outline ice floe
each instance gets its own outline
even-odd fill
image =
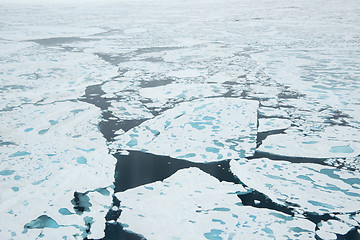
[[[285,131],[285,134],[280,134],[268,136],[256,151],[264,152],[276,155],[304,158],[316,158],[355,157],[360,154],[360,144],[358,140],[360,135],[360,131],[350,127],[329,127],[321,131],[307,135],[302,129],[292,128]]]
[[[256,143],[257,115],[258,101],[244,100],[232,98],[210,98],[181,103],[174,108],[166,111],[161,115],[146,121],[122,135],[116,137],[116,140],[112,146],[116,149],[126,149],[146,151],[158,155],[164,155],[196,162],[209,162],[241,157],[250,156],[254,153]]]
[[[129,101],[131,102],[125,101],[111,101],[111,106],[107,109],[112,112],[114,116],[115,116],[122,120],[145,119],[148,119],[153,117],[153,115],[141,102],[137,101]]]
[[[283,110],[279,108],[269,107],[260,107],[259,110],[259,115],[263,117],[270,118],[270,117],[277,118],[288,118],[288,113]]]
[[[139,92],[141,97],[147,98],[152,100],[151,106],[155,105],[159,107],[165,103],[170,100],[182,101],[187,100],[193,100],[193,99],[209,97],[214,96],[220,96],[226,92],[226,89],[220,85],[214,84],[203,84],[181,83],[168,84],[168,85],[150,88],[142,88]]]
[[[248,161],[244,160],[240,161],[231,160],[231,171],[246,185],[266,195],[275,202],[282,205],[293,207],[301,212],[304,211],[320,214],[335,212],[354,212],[358,210],[360,199],[360,174],[357,172],[342,170],[331,167],[308,163],[293,163],[282,161],[275,161],[264,158]]]
[[[324,105],[332,106],[340,110],[345,112],[355,118],[359,118],[359,106],[354,103],[359,101],[359,98],[353,96],[359,96],[360,91],[357,80],[359,78],[359,74],[355,67],[359,64],[358,58],[354,57],[354,51],[347,46],[341,50],[337,48],[324,52],[323,50],[319,49],[307,52],[305,55],[303,51],[293,50],[278,50],[252,55],[253,58],[263,66],[266,73],[277,81],[296,89],[303,94],[310,96],[320,102]]]
[[[121,202],[121,215],[118,220],[126,230],[138,233],[148,239],[246,239],[314,239],[315,224],[305,219],[296,218],[286,214],[272,210],[243,206],[236,194],[247,191],[240,185],[226,182],[222,182],[196,168],[189,168],[180,170],[165,180],[156,182],[114,194]]]
[[[350,231],[355,226],[352,226],[341,221],[337,220],[329,220],[327,221],[323,221],[318,224],[319,230],[316,231],[316,234],[320,236],[323,239],[337,239],[336,233],[337,234],[344,235]]]
[[[0,87],[0,92],[5,93],[1,95],[0,109],[8,109],[14,107],[20,106],[21,104],[48,103],[70,99],[76,99],[83,95],[87,86],[91,84],[101,83],[117,73],[117,69],[104,61],[93,55],[81,53],[71,53],[52,50],[42,48],[33,43],[32,46],[18,53],[9,54],[0,57],[3,67],[9,70],[6,72],[0,72],[2,83]]]
[[[131,86],[131,82],[118,80],[112,80],[114,81],[109,81],[103,84],[101,88],[106,94],[102,96],[104,97],[111,98],[113,97],[116,97],[117,95],[121,95],[121,91]]]
[[[267,132],[275,130],[281,130],[289,128],[291,125],[291,121],[287,119],[273,118],[261,118],[260,117],[259,122],[258,132]]]
[[[1,205],[0,209],[1,235],[5,234],[3,239],[10,239],[12,234],[16,234],[16,239],[35,239],[40,233],[48,238],[52,236],[56,238],[63,234],[69,237],[76,234],[80,237],[86,232],[87,226],[84,221],[85,217],[93,218],[91,233],[98,238],[104,235],[105,216],[112,201],[111,194],[113,190],[111,186],[113,182],[116,159],[108,154],[105,140],[97,127],[101,114],[100,109],[86,103],[69,101],[37,106],[29,104],[12,110],[0,112],[0,118],[3,124],[0,129],[3,134],[3,140],[12,144],[1,144],[0,149],[1,166],[0,171],[2,180],[0,184],[2,191],[0,197]],[[74,206],[71,202],[75,192],[86,192],[91,190],[95,191],[88,194],[92,203],[91,211],[80,215],[74,213]],[[25,225],[36,219],[34,227],[24,230]],[[55,229],[66,228],[61,234]],[[56,222],[59,226],[53,229],[54,224],[49,224]]]

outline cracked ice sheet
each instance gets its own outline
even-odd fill
[[[74,213],[71,201],[75,191],[81,192],[106,187],[109,192],[113,191],[110,187],[113,183],[113,175],[115,167],[116,159],[108,154],[105,140],[99,131],[97,126],[101,113],[100,109],[84,102],[62,102],[42,106],[24,105],[11,111],[0,112],[2,140],[11,144],[1,144],[0,149],[1,166],[0,171],[0,187],[2,191],[0,197],[0,231],[1,239],[35,239],[41,230],[30,230],[22,235],[23,226],[42,215],[47,215],[53,219],[60,225],[69,226],[56,229],[47,229],[43,232],[47,238],[52,236],[52,231],[57,231],[57,238],[64,235],[70,237],[74,234],[82,234],[82,230],[68,225],[73,225],[85,227],[84,216],[94,217],[95,221],[91,236],[102,238],[105,221],[104,217],[112,201],[111,196],[92,196],[91,200],[93,204],[91,211],[82,215],[62,215],[58,210],[65,208]],[[95,200],[101,197],[101,201]],[[47,231],[50,235],[46,236]]]
[[[197,168],[189,168],[180,170],[165,180],[149,184],[114,194],[121,202],[121,215],[118,221],[123,225],[125,230],[132,231],[142,235],[147,239],[255,239],[314,239],[315,224],[307,220],[295,218],[277,211],[256,208],[242,205],[236,193],[247,192],[241,185],[225,182],[220,182],[215,178]]]
[[[291,206],[300,211],[315,212],[319,214],[323,214],[333,212],[353,212],[358,210],[360,202],[360,173],[337,169],[333,167],[329,167],[315,164],[297,163],[291,163],[283,161],[275,161],[264,158],[249,161],[245,160],[241,162],[232,160],[230,163],[231,170],[245,185],[265,194],[276,203],[287,206],[286,202],[291,203]]]
[[[151,99],[152,103],[146,105],[160,107],[168,101],[171,100],[192,100],[196,98],[201,98],[215,96],[219,96],[227,92],[225,88],[218,84],[202,84],[180,83],[175,83],[171,84],[168,84],[164,86],[155,87],[151,88],[142,88],[139,92],[142,97]]]
[[[15,52],[0,56],[1,64],[8,71],[0,72],[0,77],[2,80],[0,84],[0,93],[4,92],[7,94],[2,94],[0,104],[0,109],[8,108],[20,105],[26,103],[34,103],[39,102],[44,103],[48,103],[56,101],[62,101],[66,99],[76,99],[83,95],[85,90],[88,85],[102,82],[117,74],[117,68],[111,65],[91,54],[69,52],[53,49],[46,49],[34,43],[32,43],[19,52]]]
[[[340,42],[336,48],[328,48],[327,52],[322,49],[313,49],[305,54],[303,50],[289,50],[271,51],[263,53],[251,55],[255,60],[265,67],[264,70],[269,76],[284,84],[288,85],[300,92],[304,93],[324,105],[328,105],[347,113],[355,119],[359,118],[360,107],[356,103],[360,101],[360,90],[358,80],[360,76],[358,71],[359,59],[357,52],[358,48],[353,50],[348,46],[342,46],[345,44]],[[347,33],[351,35],[354,33]]]
[[[304,134],[302,129],[291,128],[285,131],[287,134],[281,134],[268,136],[256,151],[264,152],[276,155],[294,157],[317,158],[354,157],[360,154],[360,130],[350,127],[333,126],[335,127],[326,127],[322,132],[316,132],[316,134]]]
[[[232,98],[213,98],[181,103],[172,109],[166,111],[161,115],[149,120],[121,135],[117,136],[112,146],[117,149],[138,150],[155,154],[170,156],[175,158],[188,160],[194,162],[210,162],[253,155],[256,143],[257,114],[258,102],[250,100],[244,100]]]

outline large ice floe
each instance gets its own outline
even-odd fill
[[[314,232],[315,224],[306,219],[298,218],[272,210],[255,208],[250,206],[243,206],[236,194],[248,192],[241,185],[225,182],[220,182],[215,178],[203,172],[197,168],[189,168],[180,170],[167,179],[114,194],[121,202],[121,215],[118,220],[126,230],[136,232],[148,239],[252,239],[314,239]]]
[[[1,180],[0,185],[1,191],[0,198],[1,204],[0,211],[1,233],[2,239],[34,239],[38,236],[55,239],[64,237],[70,238],[74,236],[79,239],[89,236],[100,239],[104,234],[105,221],[104,217],[111,205],[113,189],[112,183],[116,159],[109,155],[104,139],[98,129],[97,125],[100,120],[100,110],[94,106],[86,103],[66,101],[57,103],[36,106],[31,104],[22,106],[11,111],[4,111],[0,113],[1,124],[0,130],[3,134],[0,155],[1,160],[0,175]],[[91,224],[91,232],[86,231]],[[85,205],[89,206],[85,209],[81,209]]]
[[[279,204],[292,207],[301,213],[305,211],[319,214],[323,214],[335,212],[349,213],[357,211],[360,203],[360,174],[357,172],[342,170],[333,167],[307,163],[292,163],[284,161],[276,161],[264,158],[261,159],[232,161],[230,163],[232,172],[246,185],[266,195],[275,202]]]
[[[117,137],[112,147],[124,149],[144,151],[159,155],[165,155],[180,159],[183,159],[195,162],[205,162],[220,161],[226,159],[243,157],[253,155],[256,145],[257,114],[258,102],[256,101],[231,98],[210,98],[181,103],[172,109],[166,111],[161,115],[149,120],[121,135]]]
[[[329,126],[320,131],[310,134],[304,133],[304,129],[298,128],[290,128],[285,131],[284,134],[278,134],[269,136],[263,141],[261,146],[256,151],[270,153],[276,155],[286,156],[290,157],[317,158],[354,157],[360,155],[360,130],[352,127],[334,126]],[[273,126],[278,128],[281,127],[285,129],[286,125],[280,125],[284,123],[278,123],[280,126]],[[265,126],[261,125],[262,126],[261,131]]]

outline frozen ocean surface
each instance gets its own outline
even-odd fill
[[[356,0],[340,1],[330,0],[260,1],[240,0],[179,0],[91,1],[2,0],[0,7],[0,239],[105,239],[156,239],[234,239],[360,239],[360,2]]]

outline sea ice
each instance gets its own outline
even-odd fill
[[[34,43],[23,51],[0,56],[2,67],[9,69],[6,72],[0,71],[0,77],[2,80],[0,88],[0,92],[7,93],[1,95],[0,109],[9,109],[20,106],[23,104],[33,104],[37,103],[41,104],[67,100],[75,100],[84,94],[87,86],[93,84],[100,83],[108,79],[117,73],[117,69],[94,55],[82,53],[71,53],[46,49]]]
[[[146,119],[152,118],[154,116],[153,115],[141,102],[137,101],[111,101],[111,106],[107,109],[112,112],[114,116],[115,116],[122,120]]]
[[[234,160],[230,161],[231,170],[245,185],[265,194],[276,203],[287,206],[290,206],[300,211],[314,212],[320,215],[333,212],[357,212],[360,201],[360,174],[356,172],[336,169],[337,168],[307,163],[292,163],[284,161],[276,161],[263,158],[261,159],[236,161]]]
[[[291,87],[323,104],[324,106],[328,105],[345,112],[355,118],[359,118],[359,106],[355,103],[360,101],[359,97],[360,89],[358,85],[359,72],[357,70],[357,66],[359,61],[354,52],[353,46],[346,46],[346,40],[338,44],[336,48],[330,48],[326,51],[320,48],[305,52],[301,50],[290,48],[291,49],[272,50],[265,53],[258,53],[251,55],[255,60],[264,67],[264,71],[278,82]],[[345,34],[350,37],[354,32]],[[317,40],[324,41],[320,36]]]
[[[324,235],[325,235],[325,233],[333,235],[336,234],[344,235],[351,230],[354,226],[352,226],[348,224],[338,220],[329,220],[325,221],[321,221],[318,225],[319,230],[316,231],[317,234],[321,236]],[[336,236],[335,239],[337,239]]]
[[[101,114],[100,109],[87,103],[66,101],[57,103],[36,106],[30,104],[8,111],[0,111],[0,119],[2,123],[0,130],[4,141],[12,143],[0,146],[1,171],[1,178],[0,187],[2,191],[0,198],[1,204],[0,208],[1,236],[5,239],[34,239],[41,233],[48,238],[55,236],[60,237],[64,234],[69,237],[76,234],[80,236],[85,232],[86,228],[84,217],[92,217],[94,227],[91,231],[95,238],[102,237],[105,221],[104,217],[112,201],[111,195],[116,159],[108,154],[105,140],[97,127]],[[105,187],[110,194],[89,193],[92,204],[91,211],[80,215],[74,213],[72,201],[75,192],[85,192]],[[66,229],[60,233],[54,228],[40,228],[24,230],[24,226],[42,215],[47,216]]]
[[[119,94],[120,95],[121,95],[121,91],[125,89],[130,87],[132,84],[132,83],[127,81],[117,80],[118,81],[112,80],[114,81],[109,81],[103,84],[101,88],[106,94],[102,96],[105,97],[110,98],[115,97]]]
[[[272,117],[275,118],[288,118],[288,113],[283,110],[279,108],[269,107],[260,107],[259,110],[259,115],[268,118]]]
[[[304,158],[317,158],[354,157],[360,154],[360,144],[358,140],[360,135],[360,131],[350,127],[327,127],[322,132],[320,131],[310,134],[306,134],[302,129],[292,128],[286,130],[284,134],[280,134],[268,136],[262,143],[256,151],[264,152],[276,155]]]
[[[291,121],[287,119],[275,118],[261,118],[260,117],[259,122],[258,132],[267,132],[275,130],[283,130],[289,128],[291,125]]]
[[[161,115],[146,121],[122,135],[116,137],[113,147],[117,149],[139,150],[159,155],[164,155],[196,162],[205,162],[220,161],[226,159],[237,158],[247,156],[251,156],[254,152],[256,144],[257,116],[258,101],[244,100],[232,98],[210,98],[181,103],[174,108],[166,111]]]
[[[226,89],[220,85],[216,84],[203,84],[181,83],[168,84],[168,85],[151,88],[142,88],[139,92],[142,97],[150,99],[154,102],[159,106],[160,106],[170,100],[181,101],[214,96],[220,96],[226,92]],[[154,105],[154,103],[151,104]]]
[[[177,172],[167,179],[114,194],[121,202],[121,215],[118,220],[127,231],[131,231],[139,234],[150,240],[155,239],[314,239],[315,224],[305,219],[297,218],[274,210],[262,209],[242,205],[236,194],[247,192],[241,185],[226,182],[222,182],[196,168],[187,168]]]

